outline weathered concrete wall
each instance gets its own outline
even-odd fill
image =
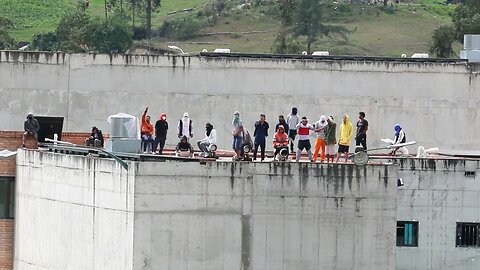
[[[158,163],[139,162],[135,182],[135,216],[134,269],[283,269],[395,269],[396,181],[396,168],[392,166],[368,166],[363,168],[352,165],[331,165],[287,163],[233,163],[217,162],[204,164],[171,162]]]
[[[15,231],[15,250],[14,267],[19,270],[26,269],[132,269],[132,252],[133,242],[134,168],[127,172],[112,160],[22,150],[20,149],[17,156]]]
[[[105,119],[112,114],[123,112],[140,116],[146,106],[150,106],[150,113],[155,120],[161,112],[167,112],[171,127],[167,143],[172,144],[177,142],[175,131],[177,122],[185,110],[189,112],[197,128],[195,139],[203,137],[205,122],[210,121],[218,130],[220,148],[230,149],[230,130],[233,111],[238,110],[242,113],[247,127],[251,130],[260,113],[266,113],[271,125],[276,122],[278,114],[287,114],[293,106],[297,106],[300,114],[317,120],[321,114],[333,115],[339,122],[343,113],[349,113],[355,121],[359,111],[365,111],[370,124],[368,141],[371,146],[378,145],[380,138],[393,137],[393,124],[403,123],[408,138],[428,147],[467,149],[477,147],[480,142],[475,129],[480,123],[480,99],[478,67],[465,64],[455,64],[399,62],[329,61],[236,58],[132,56],[117,55],[26,53],[2,51],[0,56],[0,102],[5,105],[0,109],[0,129],[21,129],[25,114],[30,110],[39,115],[66,116],[65,131],[88,131],[94,124],[104,130],[108,130]],[[450,123],[455,123],[455,137],[445,129]]]
[[[398,175],[404,180],[405,186],[398,189],[398,201],[397,220],[402,221],[410,221],[414,220],[419,222],[418,247],[397,247],[397,270],[475,270],[480,268],[480,248],[470,248],[456,247],[456,222],[480,222],[480,185],[479,181],[480,165],[479,161],[463,160],[432,160],[410,159],[399,162],[399,170]],[[476,172],[476,177],[465,177],[465,171]]]

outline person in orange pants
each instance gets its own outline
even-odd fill
[[[327,124],[327,119],[325,115],[321,115],[320,120],[316,122],[314,126],[314,130],[316,135],[316,140],[314,150],[313,161],[316,162],[317,160],[320,149],[321,149],[321,162],[325,162],[325,148],[326,144],[325,139],[325,135],[324,130],[328,123]]]

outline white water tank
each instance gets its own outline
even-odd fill
[[[480,62],[480,35],[464,35],[464,50],[460,51],[460,58],[464,59],[468,59],[469,62]]]
[[[123,113],[118,114],[109,116],[107,120],[109,124],[110,128],[110,138],[139,138],[139,124],[138,119],[134,116]]]

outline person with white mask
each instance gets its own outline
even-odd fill
[[[189,117],[189,116],[188,112],[185,112],[179,122],[177,129],[178,138],[180,139],[181,138],[184,136],[186,136],[188,140],[191,138],[193,138],[194,133],[193,130],[193,126],[192,121]]]

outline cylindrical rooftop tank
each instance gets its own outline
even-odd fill
[[[109,116],[107,121],[110,125],[110,137],[115,138],[137,138],[139,129],[138,128],[138,119],[134,116],[122,113],[117,114]]]
[[[480,50],[480,35],[464,35],[464,50]]]

